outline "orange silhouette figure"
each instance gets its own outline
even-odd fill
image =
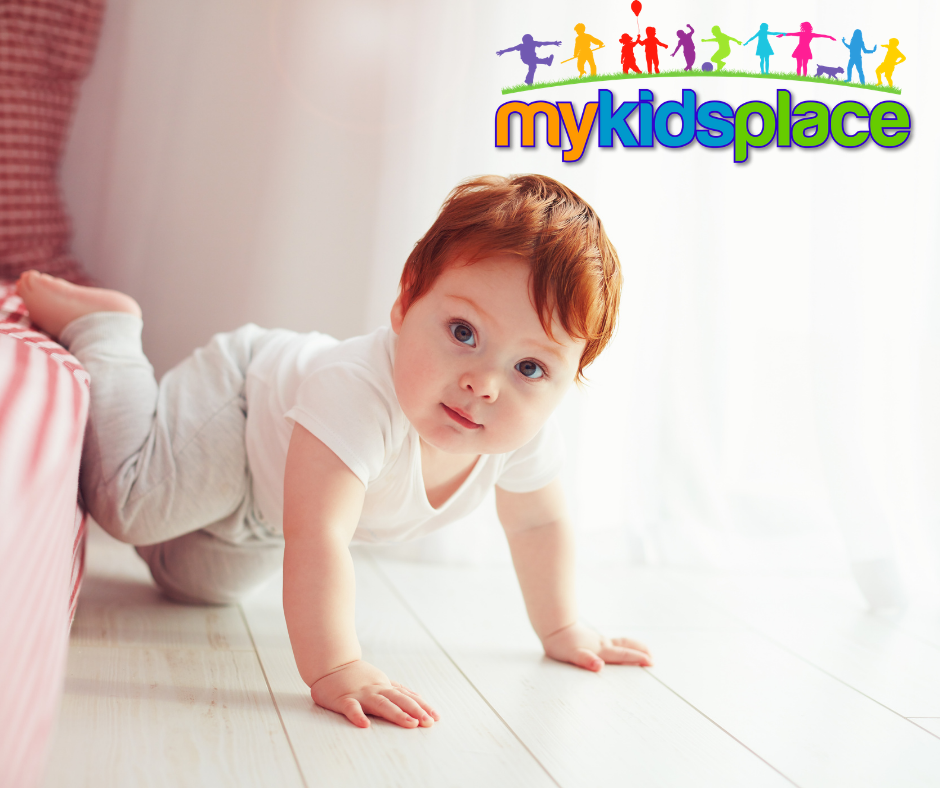
[[[584,67],[586,63],[590,65],[591,75],[596,76],[596,67],[593,56],[594,50],[591,45],[597,43],[598,49],[604,46],[603,42],[586,33],[586,29],[584,24],[580,23],[573,28],[577,34],[574,47],[574,55],[577,59],[578,68],[580,76],[584,76],[585,71]]]
[[[894,69],[897,65],[905,61],[906,57],[898,49],[899,40],[895,38],[891,38],[888,45],[879,45],[888,50],[884,60],[880,66],[876,69],[876,74],[878,78],[878,85],[882,84],[882,75],[886,76],[889,87],[894,85],[892,80]]]
[[[660,73],[659,62],[658,47],[667,48],[667,45],[656,38],[656,31],[654,27],[646,27],[646,33],[647,37],[646,40],[641,40],[637,36],[637,43],[645,48],[648,73],[653,73],[654,67],[656,73]]]

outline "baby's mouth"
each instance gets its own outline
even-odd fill
[[[482,428],[483,425],[474,422],[457,411],[441,403],[442,407],[447,415],[457,423],[466,428],[471,429],[475,429]]]

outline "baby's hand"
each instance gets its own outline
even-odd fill
[[[358,727],[367,728],[371,724],[366,713],[384,718],[403,727],[428,727],[441,717],[418,694],[396,682],[392,682],[381,670],[362,660],[356,660],[317,680],[311,688],[311,695],[317,705],[344,715]]]
[[[652,660],[648,648],[640,642],[625,638],[616,638],[612,640],[579,623],[575,623],[551,634],[542,641],[545,652],[551,658],[593,671],[599,671],[605,663],[651,666]]]

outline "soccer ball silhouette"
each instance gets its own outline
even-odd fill
[[[705,61],[701,67],[702,71],[707,72],[711,72],[713,69],[713,64],[709,61]]]

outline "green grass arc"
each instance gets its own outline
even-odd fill
[[[765,79],[818,83],[842,87],[857,88],[901,95],[901,88],[884,85],[872,84],[849,83],[824,77],[799,76],[791,72],[771,72],[766,74],[747,71],[726,69],[720,72],[686,71],[679,69],[654,73],[626,74],[615,72],[580,78],[576,77],[568,79],[548,82],[536,82],[532,85],[520,84],[507,87],[501,90],[503,95],[547,88],[606,81],[680,77],[691,79],[734,78]]]

